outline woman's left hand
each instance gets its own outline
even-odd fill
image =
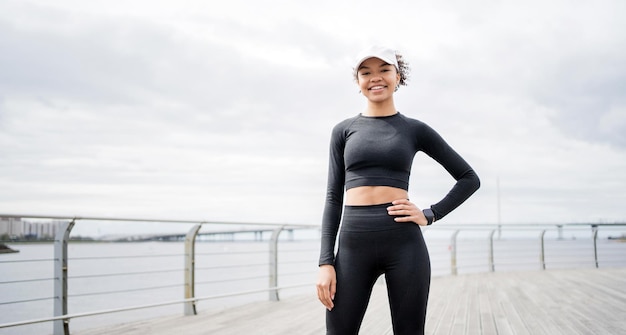
[[[392,206],[387,207],[388,214],[394,216],[398,216],[393,219],[397,222],[413,222],[421,226],[426,226],[428,222],[421,209],[407,199],[401,199],[392,201]]]

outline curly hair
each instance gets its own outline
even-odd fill
[[[410,72],[410,67],[408,63],[403,57],[402,55],[396,52],[396,56],[398,63],[399,68],[400,80],[399,85],[406,86],[408,85],[409,74]]]
[[[396,58],[398,63],[399,69],[397,69],[399,74],[400,74],[400,78],[399,85],[395,88],[396,92],[400,85],[401,86],[407,86],[409,77],[410,67],[408,63],[400,53],[396,52]],[[356,72],[353,79],[357,82],[358,82],[358,75]]]

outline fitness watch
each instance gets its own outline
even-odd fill
[[[429,208],[423,210],[423,213],[427,220],[427,225],[430,225],[435,222],[435,217],[433,211]]]

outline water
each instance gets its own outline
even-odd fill
[[[180,300],[184,299],[184,244],[180,242],[145,242],[141,243],[69,243],[68,287],[69,301],[68,310],[70,314]],[[51,298],[54,294],[53,269],[54,247],[52,243],[47,244],[11,244],[20,253],[0,255],[0,282],[21,281],[17,283],[0,284],[0,324],[5,323],[53,316],[53,299],[12,304],[1,304],[5,302],[45,298]],[[201,242],[196,244],[196,298],[249,290],[269,288],[269,242]],[[306,242],[292,243],[280,243],[279,262],[284,263],[279,270],[280,285],[288,285],[314,282],[317,268],[318,242]],[[69,328],[76,330],[164,315],[183,314],[183,304],[89,317],[72,319]],[[198,311],[224,308],[253,301],[268,300],[269,292],[248,295],[199,301]],[[25,326],[0,329],[0,334],[42,334],[51,333],[52,326],[50,322]],[[312,287],[282,291],[281,296],[313,292]],[[147,287],[160,287],[153,290],[142,290]],[[42,280],[25,282],[34,279]]]
[[[70,243],[68,247],[70,260],[68,269],[69,313],[72,314],[169,301],[183,300],[184,296],[184,244],[180,242],[145,242],[141,243]],[[50,244],[11,244],[21,252],[14,254],[0,254],[0,288],[0,324],[53,316],[53,269],[54,247]],[[196,246],[196,298],[240,291],[261,289],[269,287],[269,242],[198,242]],[[319,240],[280,242],[279,247],[279,286],[309,283],[306,287],[280,291],[281,297],[299,294],[310,294],[314,297]],[[495,271],[536,270],[541,269],[540,256],[541,246],[538,238],[494,240]],[[595,267],[592,239],[571,239],[565,240],[547,239],[545,245],[547,269],[562,268]],[[73,331],[167,315],[180,315],[184,312],[182,303],[161,307],[72,319],[69,326]],[[485,238],[460,238],[457,242],[457,270],[459,274],[489,271],[489,246]],[[450,239],[427,238],[434,276],[449,275],[451,271]],[[626,266],[626,243],[598,239],[598,253],[601,267]],[[197,304],[198,312],[225,308],[254,301],[268,300],[269,292],[201,301]],[[51,334],[52,324],[47,322],[25,326],[0,329],[0,334]],[[9,304],[5,302],[41,298],[45,300]],[[151,286],[159,289],[144,290]]]

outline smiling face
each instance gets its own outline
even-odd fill
[[[361,63],[357,72],[357,76],[358,84],[363,95],[367,97],[372,102],[381,102],[391,98],[396,88],[400,81],[400,75],[394,65],[389,64],[378,58],[369,58]]]

